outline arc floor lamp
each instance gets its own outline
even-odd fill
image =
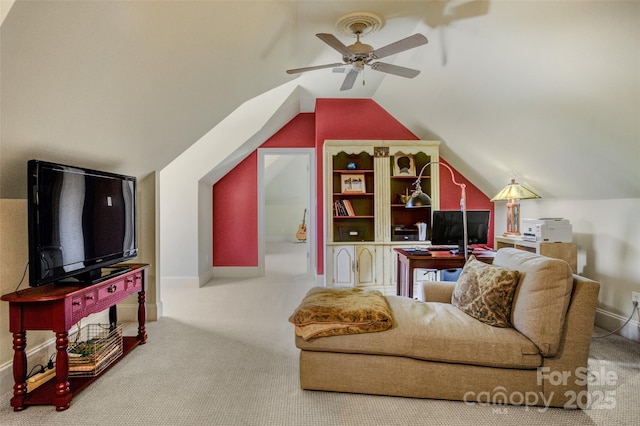
[[[435,161],[433,162],[429,162],[422,167],[417,179],[414,183],[415,188],[411,196],[404,206],[407,208],[422,208],[431,206],[431,198],[421,190],[421,181],[422,175],[427,166],[434,164],[437,164],[446,168],[450,172],[453,183],[461,188],[460,205],[460,209],[462,213],[463,227],[463,252],[465,259],[468,259],[468,234],[467,223],[466,200],[466,185],[456,181],[453,171],[450,166],[444,163]]]

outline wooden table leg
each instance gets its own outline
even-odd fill
[[[147,339],[146,328],[146,309],[145,305],[146,299],[146,295],[145,291],[140,291],[138,294],[138,333],[137,338],[140,344],[145,344]]]
[[[10,402],[15,412],[16,411],[21,411],[25,409],[24,401],[27,394],[26,376],[27,360],[25,348],[26,348],[26,331],[13,332],[13,347],[14,351],[13,364],[14,388],[14,395]]]
[[[69,386],[68,377],[69,372],[68,351],[68,331],[56,332],[56,384],[54,402],[57,411],[63,411],[69,408],[70,402],[72,397]]]
[[[410,298],[413,298],[414,283],[414,270],[411,266],[411,262],[409,259],[406,264],[405,273],[405,281],[407,284],[406,292],[407,292],[406,296]]]
[[[116,330],[117,326],[117,307],[118,306],[114,305],[109,308],[109,315],[110,331]]]

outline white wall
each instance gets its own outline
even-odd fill
[[[574,240],[578,247],[578,273],[601,283],[599,302],[597,324],[607,329],[612,330],[620,326],[632,314],[631,291],[640,292],[640,270],[637,266],[640,255],[640,227],[638,223],[640,208],[640,199],[596,200],[540,200],[521,200],[521,213],[523,218],[558,217],[569,219],[573,229]],[[506,229],[506,215],[504,203],[496,203],[496,234],[500,236]],[[623,329],[621,334],[628,338],[640,341],[640,327],[637,312],[632,322]]]
[[[159,172],[159,198],[158,202],[159,220],[158,228],[159,240],[158,250],[160,285],[183,286],[197,286],[211,278],[211,235],[209,223],[212,219],[211,186],[285,124],[299,112],[295,83],[291,81],[245,103],[166,167]]]
[[[303,215],[307,206],[309,186],[308,181],[308,155],[267,155],[264,160],[270,164],[265,169],[266,188],[265,193],[265,237],[267,242],[274,241],[298,241],[295,237],[298,227],[302,223]]]
[[[0,1],[0,25],[1,25],[14,3],[14,0],[4,0]]]
[[[0,199],[0,295],[15,291],[20,283],[28,261],[27,214],[27,201],[20,199]],[[0,334],[0,394],[10,391],[14,384],[12,368],[13,350],[13,335],[8,331],[9,325],[9,303],[0,301],[0,323],[2,327]],[[46,363],[50,355],[55,349],[53,342],[54,336],[52,332],[38,331],[29,331],[27,335],[27,355],[28,369],[34,365]],[[28,272],[18,289],[28,288]]]

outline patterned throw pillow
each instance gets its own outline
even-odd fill
[[[519,276],[519,272],[487,264],[477,260],[472,255],[466,263],[454,289],[451,303],[467,314],[489,325],[497,327],[511,327],[510,319],[513,299]]]

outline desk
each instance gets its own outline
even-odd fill
[[[131,268],[129,272],[106,280],[97,284],[49,284],[3,295],[0,300],[9,302],[9,327],[13,335],[14,359],[13,357],[14,395],[10,402],[15,411],[24,410],[27,406],[50,404],[55,406],[58,412],[68,409],[73,396],[99,377],[69,377],[68,330],[81,319],[91,314],[108,309],[110,322],[114,324],[117,322],[116,304],[132,294],[138,293],[138,336],[123,336],[123,357],[139,344],[144,344],[147,338],[145,323],[145,293],[147,264],[126,264]],[[26,330],[49,330],[54,332],[56,337],[56,347],[55,380],[51,380],[31,392],[27,392],[26,378],[27,368],[26,346],[27,340]]]
[[[434,251],[429,255],[415,255],[405,249],[395,248],[394,251],[397,252],[397,295],[413,298],[414,276],[414,268],[437,269],[450,269],[463,267],[465,263],[465,259],[463,255],[455,255],[448,251]],[[482,251],[474,251],[473,255],[480,261],[491,264],[495,255],[495,251],[484,250]]]
[[[564,260],[569,263],[575,275],[577,272],[577,247],[576,243],[570,242],[541,242],[527,241],[522,238],[495,236],[494,238],[496,250],[503,248],[510,247],[534,253],[545,256]]]

